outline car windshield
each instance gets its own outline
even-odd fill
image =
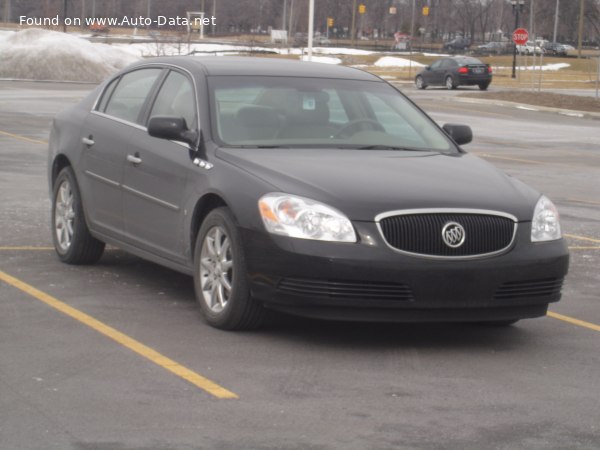
[[[388,84],[379,82],[333,79],[323,78],[220,76],[208,79],[210,94],[213,134],[219,144],[230,147],[263,147],[282,148],[307,147],[406,150],[457,153],[458,149],[444,133],[423,113]]]

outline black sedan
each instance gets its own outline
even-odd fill
[[[482,90],[486,90],[492,81],[492,67],[476,58],[463,56],[441,58],[430,65],[425,67],[415,78],[415,84],[418,89],[424,89],[428,86],[444,86],[448,89],[454,89],[459,86],[464,85],[477,85]]]
[[[561,234],[558,212],[548,198],[460,148],[472,139],[470,127],[458,125],[440,127],[394,87],[374,75],[352,68],[282,60],[228,57],[173,57],[142,61],[109,78],[80,103],[56,116],[51,127],[48,172],[52,201],[52,234],[58,258],[68,264],[92,264],[100,259],[106,243],[194,277],[197,298],[207,323],[226,330],[258,327],[268,308],[299,315],[342,320],[383,321],[483,321],[503,323],[545,315],[549,303],[559,300],[568,265],[568,251]]]

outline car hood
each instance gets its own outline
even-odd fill
[[[274,191],[302,196],[325,203],[338,209],[354,221],[373,221],[376,215],[384,212],[409,209],[440,208],[494,210],[514,215],[520,221],[530,221],[539,193],[520,182],[504,174],[485,161],[469,154],[450,155],[426,152],[332,149],[236,149],[222,148],[217,151],[218,157],[229,162],[274,186]]]

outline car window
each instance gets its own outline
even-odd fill
[[[456,61],[449,59],[445,60],[444,60],[442,64],[442,68],[446,69],[456,67],[457,65]]]
[[[140,69],[123,75],[114,90],[103,112],[109,115],[131,122],[138,123],[139,114],[149,93],[162,70],[158,68],[151,68],[147,69]]]
[[[150,117],[157,116],[169,116],[182,117],[185,119],[188,129],[197,129],[197,117],[193,85],[187,77],[176,71],[171,71],[164,82],[157,96],[151,111]]]
[[[117,85],[120,78],[118,77],[109,83],[105,89],[100,102],[99,103],[96,109],[99,111],[104,111],[109,100],[114,90]]]
[[[440,68],[444,60],[438,60],[431,64],[430,68],[434,70]]]
[[[387,83],[349,80],[291,77],[265,77],[208,76],[210,99],[211,122],[215,141],[230,147],[273,147],[294,148],[299,147],[338,148],[408,148],[416,150],[456,153],[457,149],[439,129],[415,106]]]

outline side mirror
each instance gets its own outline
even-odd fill
[[[456,144],[461,145],[467,144],[471,142],[473,137],[472,131],[470,127],[465,125],[451,124],[445,124],[442,128],[454,141]]]
[[[198,133],[188,129],[185,119],[182,117],[160,116],[155,116],[150,118],[148,126],[148,134],[153,137],[170,140],[184,142],[192,146],[196,146],[198,139]]]
[[[423,69],[427,70],[431,70],[431,67],[429,66],[425,66],[425,68]]]

